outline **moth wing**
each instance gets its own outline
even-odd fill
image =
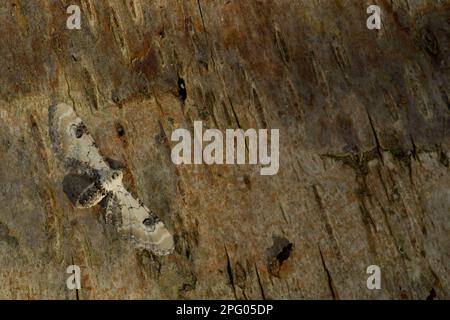
[[[50,136],[54,148],[67,166],[87,167],[88,169],[101,171],[110,170],[109,166],[103,159],[98,150],[92,137],[87,130],[83,122],[77,115],[72,107],[64,103],[60,103],[49,108],[49,118]]]
[[[122,223],[122,207],[115,193],[111,192],[107,194],[103,203],[102,203],[104,211],[104,216],[105,222],[114,226],[119,229],[121,227]]]
[[[83,190],[77,198],[75,203],[75,207],[80,208],[89,208],[94,206],[101,202],[103,198],[105,198],[107,194],[107,192],[101,185],[98,181],[95,181],[92,183]]]
[[[114,197],[118,204],[109,206],[109,214],[106,214],[106,219],[120,222],[115,226],[122,236],[133,241],[137,247],[151,251],[158,255],[167,255],[173,252],[174,246],[174,240],[172,235],[167,229],[164,224],[155,213],[151,212],[146,206],[137,200],[121,185],[114,192]],[[117,218],[117,210],[121,210],[120,218]]]

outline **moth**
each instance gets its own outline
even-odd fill
[[[112,169],[99,152],[93,139],[83,122],[77,115],[72,107],[64,103],[60,103],[49,108],[49,133],[55,152],[68,170],[87,176],[92,182],[80,190],[75,196],[73,203],[76,208],[89,208],[101,203],[103,208],[105,221],[114,226],[122,238],[131,240],[139,248],[148,250],[158,255],[166,255],[172,253],[174,248],[174,240],[172,235],[158,216],[127,191],[122,182],[123,174],[121,170]]]

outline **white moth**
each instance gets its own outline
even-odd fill
[[[50,136],[55,150],[67,168],[85,174],[94,181],[75,196],[74,206],[78,208],[89,208],[102,202],[105,213],[105,221],[114,225],[119,233],[123,238],[132,240],[138,248],[149,250],[158,255],[166,255],[172,253],[174,246],[174,239],[161,220],[141,202],[133,197],[124,187],[122,181],[122,170],[113,170],[100,154],[92,137],[87,130],[81,119],[76,114],[72,107],[64,103],[60,103],[49,108],[49,118]]]

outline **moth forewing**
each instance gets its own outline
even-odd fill
[[[159,255],[166,255],[172,253],[174,248],[174,240],[172,234],[168,231],[163,222],[144,205],[134,198],[127,190],[122,187],[115,194],[120,204],[122,212],[122,225],[118,230],[123,236],[132,240],[137,247],[151,251]]]
[[[133,197],[125,188],[122,183],[122,172],[118,170],[112,170],[100,154],[92,137],[83,122],[76,114],[72,107],[64,103],[60,103],[49,108],[49,117],[50,135],[55,151],[63,161],[67,169],[72,171],[83,172],[95,180],[80,192],[75,201],[75,208],[89,208],[99,203],[106,197],[103,207],[105,212],[105,221],[113,224],[122,237],[131,239],[137,247],[151,251],[159,255],[169,254],[173,251],[174,245],[173,237],[158,217],[143,204]]]
[[[57,154],[64,162],[67,166],[74,162],[80,163],[96,170],[107,171],[111,170],[109,166],[100,154],[92,137],[81,119],[76,114],[72,107],[64,103],[60,103],[49,108],[49,116],[50,136],[54,148]]]

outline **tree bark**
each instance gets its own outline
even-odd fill
[[[382,13],[382,30],[367,30],[366,1],[258,1],[155,0],[105,1],[37,1],[5,0],[0,5],[0,207],[0,298],[76,299],[76,293],[66,288],[66,268],[74,263],[82,268],[80,299],[165,299],[170,298],[307,299],[403,299],[450,298],[450,181],[449,176],[450,136],[450,7],[448,1],[378,0]],[[83,210],[74,209],[63,191],[64,169],[55,157],[48,135],[48,106],[60,102],[70,103],[85,122],[104,156],[120,163],[125,169],[124,184],[164,221],[176,237],[175,253],[161,258],[139,250],[107,231],[98,208]],[[261,176],[255,165],[174,165],[171,160],[171,134],[177,127],[191,130],[196,119],[209,128],[280,129],[280,170],[276,176]],[[66,29],[67,7],[72,3],[81,6],[81,30]],[[366,285],[368,265],[381,267],[381,290],[369,290]]]

